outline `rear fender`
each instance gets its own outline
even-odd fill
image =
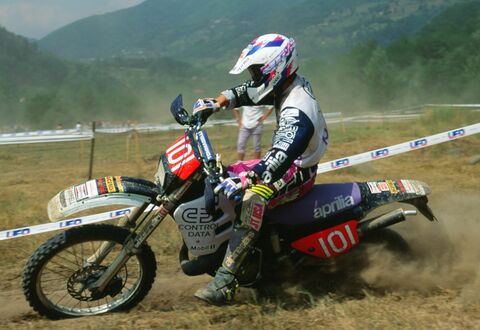
[[[143,179],[120,176],[108,176],[81,183],[83,184],[74,185],[60,192],[51,199],[48,204],[48,216],[51,221],[57,221],[74,214],[87,210],[103,206],[116,205],[133,206],[137,207],[147,203],[151,203],[156,197],[160,193],[160,189],[154,183]]]
[[[428,200],[427,195],[431,193],[431,189],[426,183],[416,180],[405,180],[387,180],[372,182],[359,183],[362,192],[363,208],[367,211],[383,205],[395,202],[407,203],[416,207],[425,217],[431,221],[437,220],[436,218],[428,205],[427,206]]]

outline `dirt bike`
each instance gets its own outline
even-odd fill
[[[207,118],[199,115],[190,116],[183,107],[181,94],[171,104],[171,112],[178,123],[186,127],[184,133],[160,156],[155,182],[123,176],[112,176],[100,178],[67,188],[51,199],[47,208],[52,222],[92,208],[121,204],[134,207],[116,224],[87,225],[71,228],[50,238],[39,247],[28,260],[23,273],[23,291],[31,307],[39,313],[50,318],[75,317],[129,309],[135,306],[147,295],[155,279],[157,267],[155,255],[146,241],[169,214],[176,222],[183,238],[183,244],[179,252],[180,266],[186,275],[214,274],[221,263],[235,222],[242,204],[226,198],[223,194],[215,195],[212,189],[228,174],[213,150],[206,131],[202,127]],[[435,218],[427,203],[430,189],[425,183],[414,180],[382,180],[373,182],[357,182],[315,185],[303,198],[277,207],[266,212],[260,238],[245,260],[237,276],[241,286],[262,285],[262,280],[288,260],[290,265],[297,265],[305,259],[323,262],[349,252],[361,243],[374,239],[398,246],[408,246],[399,234],[384,229],[415,214],[416,210],[396,209],[368,219],[367,214],[383,205],[398,202],[411,204],[432,222]]]

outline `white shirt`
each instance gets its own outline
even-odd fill
[[[269,107],[261,106],[243,106],[242,108],[241,106],[242,112],[242,126],[248,129],[256,128],[259,124],[259,120],[264,114],[264,113],[268,108]]]

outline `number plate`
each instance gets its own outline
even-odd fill
[[[335,257],[344,253],[359,243],[359,240],[356,228],[357,228],[357,220],[351,220],[337,226],[315,233],[293,242],[292,247],[302,252],[324,259]]]
[[[200,165],[200,161],[196,158],[192,147],[189,139],[187,135],[185,135],[176,140],[174,144],[167,149],[165,154],[168,165],[171,171],[172,172],[181,179],[185,180],[193,174]]]

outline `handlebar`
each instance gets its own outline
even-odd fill
[[[189,127],[187,129],[192,137],[191,141],[199,152],[200,159],[204,165],[203,168],[207,176],[205,184],[213,191],[212,186],[220,183],[224,178],[223,167],[219,155],[215,155],[207,134],[202,128],[211,113],[199,113],[191,116],[183,107],[182,95],[180,95],[171,103],[171,112],[175,119],[180,125]],[[235,196],[234,199],[237,203],[241,198],[241,196]]]
[[[214,152],[206,133],[202,128],[208,117],[208,115],[200,113],[191,116],[183,107],[183,101],[181,93],[174,100],[171,105],[171,112],[177,123],[183,126],[188,126],[187,130],[190,131],[190,134],[194,141],[191,141],[196,145],[202,159],[200,160],[204,163],[204,167],[207,173],[212,171],[217,172],[217,160]]]

